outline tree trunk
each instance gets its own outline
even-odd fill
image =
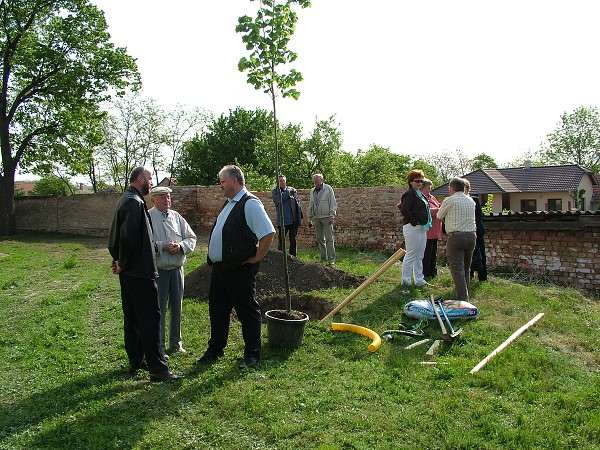
[[[16,234],[16,224],[14,208],[14,171],[9,171],[0,176],[0,236],[8,236]]]

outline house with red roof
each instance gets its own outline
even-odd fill
[[[35,187],[37,183],[36,181],[16,181],[15,183],[14,181],[14,186],[15,192],[23,192],[24,195],[28,195],[32,192]]]
[[[479,169],[463,176],[470,182],[470,195],[479,195],[482,205],[486,203],[490,194],[493,195],[492,210],[495,214],[504,211],[522,212],[547,211],[596,210],[600,208],[600,175],[579,165],[540,166],[535,168],[530,162],[526,161],[523,167],[499,169]],[[440,200],[449,194],[448,182],[432,190],[432,194]]]

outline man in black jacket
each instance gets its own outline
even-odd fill
[[[158,276],[156,264],[156,253],[151,224],[144,198],[149,192],[152,185],[152,174],[143,167],[137,167],[130,173],[130,184],[118,202],[110,230],[108,248],[113,259],[112,264],[113,273],[119,275],[124,321],[124,333],[125,347],[130,363],[129,373],[133,376],[142,368],[149,369],[151,381],[166,381],[177,380],[183,377],[171,373],[165,359],[161,356],[159,338],[161,312],[159,305],[156,280]]]

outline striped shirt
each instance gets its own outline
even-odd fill
[[[444,219],[445,227],[447,233],[458,232],[476,232],[475,213],[475,204],[473,200],[462,192],[455,192],[454,194],[444,199],[437,213],[437,219]]]

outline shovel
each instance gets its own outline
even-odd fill
[[[442,339],[446,342],[452,342],[456,339],[457,335],[453,336],[449,333],[448,332],[437,310],[433,296],[432,294],[429,301],[440,326],[442,333]]]
[[[435,300],[438,304],[450,331],[450,336],[454,339],[455,339],[463,332],[462,327],[455,331],[453,328],[451,323],[446,313],[445,309],[443,305],[443,301],[440,296],[440,298]]]

